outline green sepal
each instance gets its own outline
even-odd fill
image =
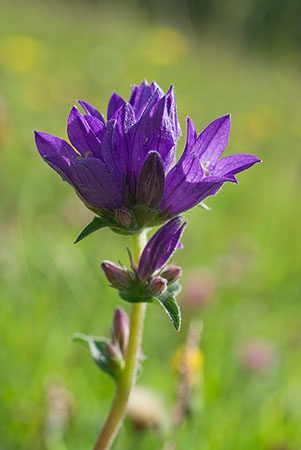
[[[141,285],[136,285],[130,290],[123,290],[119,291],[120,297],[124,300],[131,303],[145,302],[150,303],[155,303],[161,306],[165,310],[177,331],[179,331],[181,326],[181,314],[180,309],[174,297],[180,292],[181,288],[180,284],[178,282],[174,282],[168,284],[165,292],[157,296],[150,295],[145,287]]]
[[[107,356],[106,350],[106,346],[110,341],[108,338],[102,337],[91,336],[79,333],[75,333],[72,338],[74,342],[80,342],[84,344],[90,351],[90,353],[94,361],[100,369],[109,375],[117,382],[124,368],[124,361],[116,359],[112,359]]]
[[[130,303],[131,303],[152,302],[152,298],[153,296],[148,293],[143,285],[138,285],[133,286],[133,288],[125,290],[119,290],[118,292],[120,297],[124,300]]]
[[[135,235],[143,229],[139,227],[126,227],[119,225],[109,218],[95,216],[93,220],[84,228],[76,239],[74,245],[92,233],[102,228],[108,227],[114,232],[118,234],[125,235]]]
[[[83,229],[75,241],[74,244],[78,243],[80,241],[92,233],[98,230],[98,229],[111,226],[111,224],[109,220],[101,217],[95,216],[93,220]]]

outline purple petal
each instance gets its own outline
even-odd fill
[[[156,150],[161,155],[166,171],[173,161],[175,153],[175,145],[178,135],[179,129],[176,123],[176,115],[175,111],[173,91],[171,89],[170,93],[160,99],[156,105],[156,92],[154,95],[153,101],[149,103],[138,122],[134,125],[130,131],[132,152],[131,157],[131,171],[135,173],[138,179],[142,167],[148,155],[149,151]]]
[[[125,103],[114,115],[109,123],[102,140],[101,150],[102,158],[108,165],[124,175],[126,176],[129,159],[129,143],[128,130],[131,128],[135,121],[135,115],[131,105],[129,103]]]
[[[186,158],[190,153],[196,142],[197,136],[196,128],[195,127],[192,120],[188,117],[187,118],[187,131],[186,144],[185,148],[181,157],[182,160]]]
[[[88,204],[91,209],[98,210],[107,209],[111,211],[121,207],[124,195],[124,184],[116,176],[116,174],[109,170],[105,163],[103,163],[99,158],[87,158],[83,159],[80,159],[75,162],[75,167],[79,180],[75,186],[76,189],[86,204]]]
[[[222,177],[205,177],[202,181],[198,182],[183,181],[174,191],[174,195],[170,195],[168,199],[164,194],[160,209],[162,212],[167,211],[170,216],[179,214],[195,206],[211,195],[215,195],[226,181],[237,182],[234,175],[230,174]],[[167,186],[167,179],[166,184]]]
[[[140,117],[141,113],[156,90],[157,90],[159,94],[159,98],[163,97],[164,93],[160,87],[154,81],[150,86],[145,79],[139,86],[133,85],[131,96],[129,102],[133,107],[136,117]]]
[[[218,161],[211,173],[215,176],[221,176],[229,174],[233,174],[234,175],[242,171],[247,169],[252,166],[256,163],[261,162],[261,160],[252,155],[244,154],[237,154],[235,155],[228,156]]]
[[[43,159],[62,177],[64,181],[67,181],[71,182],[71,178],[70,167],[78,155],[74,149],[64,140],[46,133],[35,132],[35,139],[38,150]]]
[[[170,207],[174,203],[180,204],[182,197],[186,197],[186,193],[188,189],[191,190],[193,186],[194,186],[202,180],[204,173],[202,166],[198,159],[194,155],[190,155],[185,159],[179,161],[171,170],[168,174],[166,178],[164,195],[162,201],[160,208],[161,211],[164,211]]]
[[[70,141],[75,148],[79,151],[82,156],[86,156],[92,153],[97,157],[101,156],[100,155],[100,142],[87,122],[83,116],[75,106],[72,109],[68,118],[67,131]]]
[[[71,145],[64,140],[55,136],[45,133],[35,131],[35,139],[38,150],[41,156],[43,157],[55,154],[65,158],[68,160],[73,161],[79,154],[73,149]]]
[[[213,122],[200,134],[192,151],[200,160],[203,164],[209,161],[209,171],[213,168],[219,158],[225,149],[227,145],[229,137],[231,124],[230,115],[227,115],[217,119]]]
[[[106,128],[104,124],[104,123],[95,117],[91,115],[84,115],[84,117],[89,126],[92,130],[95,135],[99,140],[100,142],[102,139]]]
[[[86,113],[96,118],[102,122],[105,126],[105,121],[102,115],[95,107],[84,101],[78,100],[78,102],[82,107]]]
[[[181,135],[181,130],[180,125],[177,119],[176,103],[175,98],[174,92],[174,88],[172,85],[166,95],[167,99],[167,110],[170,121],[173,129],[174,137],[177,140]]]
[[[108,122],[111,119],[114,114],[125,102],[119,95],[114,92],[111,97],[109,101],[108,107],[107,118]]]
[[[173,219],[159,229],[149,241],[144,249],[139,262],[138,269],[139,276],[144,280],[149,279],[155,271],[159,269],[166,263],[177,248],[187,222],[185,221],[182,225],[183,219],[178,217]]]

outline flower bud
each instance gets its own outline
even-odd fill
[[[119,360],[117,359],[122,359],[122,356],[118,347],[114,343],[110,342],[108,342],[105,347],[105,352],[106,354],[109,359],[114,359]]]
[[[124,358],[123,357],[118,346],[115,345],[111,342],[110,342],[106,344],[105,349],[107,363],[107,367],[111,370],[110,371],[116,380],[117,379],[119,378],[124,368],[125,364]]]
[[[127,270],[123,269],[120,267],[109,261],[106,261],[102,262],[101,267],[103,270],[108,280],[114,288],[120,289],[124,289],[129,287],[130,278]]]
[[[133,214],[126,208],[124,207],[121,208],[114,211],[114,216],[116,223],[117,223],[127,228],[135,225],[135,220]]]
[[[171,266],[167,266],[161,274],[161,276],[169,282],[173,282],[179,279],[182,275],[182,270],[180,267],[173,265],[169,265]]]
[[[154,151],[150,151],[148,156],[141,170],[138,182],[137,191],[136,198],[137,196],[137,203],[148,207],[155,208],[159,206],[163,196],[164,190],[165,179],[164,170],[164,165],[161,157],[158,152]]]
[[[152,279],[148,285],[148,292],[153,295],[159,295],[165,292],[166,288],[166,280],[160,277],[156,277]]]
[[[115,311],[113,322],[113,338],[114,342],[116,341],[119,345],[120,349],[123,354],[125,354],[127,349],[129,336],[129,319],[127,315],[123,309],[119,308],[118,307]]]

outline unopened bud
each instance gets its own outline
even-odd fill
[[[160,205],[164,191],[165,176],[164,173],[164,165],[161,157],[158,152],[154,151],[148,153],[148,157],[144,163],[140,173],[137,189],[137,203],[152,208],[156,208]]]
[[[127,349],[129,336],[129,325],[130,327],[129,319],[127,315],[123,309],[119,308],[118,307],[115,311],[113,322],[113,338],[119,345],[120,349],[123,354],[125,354]]]
[[[120,267],[109,261],[106,261],[102,262],[101,267],[103,270],[108,280],[114,288],[120,289],[124,289],[128,287],[129,286],[130,278],[128,273],[127,270],[123,269]]]
[[[114,211],[114,216],[116,223],[117,223],[127,228],[135,225],[135,220],[133,214],[126,208],[124,207],[121,208]]]
[[[105,349],[107,364],[107,365],[115,379],[118,379],[124,368],[125,364],[125,362],[119,348],[111,342],[110,342],[106,344]]]
[[[119,360],[117,359],[122,359],[122,356],[118,347],[114,343],[110,342],[108,342],[105,347],[105,350],[106,354],[109,359],[114,359]]]
[[[171,266],[167,266],[161,274],[161,276],[169,282],[173,282],[179,279],[182,275],[182,270],[180,267],[173,265],[169,265]]]
[[[160,277],[156,277],[152,279],[148,285],[148,292],[153,295],[159,295],[165,292],[166,288],[166,280]]]

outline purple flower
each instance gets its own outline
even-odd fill
[[[185,149],[178,163],[173,167],[176,142],[181,133],[178,121],[173,87],[165,94],[155,82],[150,85],[145,81],[139,86],[134,86],[128,103],[115,93],[111,97],[108,107],[107,120],[91,105],[83,101],[79,102],[84,111],[84,115],[74,106],[69,115],[67,129],[69,139],[72,146],[64,140],[45,133],[36,132],[36,144],[43,159],[73,187],[86,206],[100,216],[88,226],[84,236],[103,226],[109,226],[116,231],[128,233],[136,233],[144,227],[157,225],[193,207],[210,195],[214,195],[226,181],[237,182],[235,175],[239,172],[248,168],[260,160],[250,155],[235,155],[220,159],[228,141],[230,130],[230,116],[225,116],[214,121],[198,137],[191,119],[187,120],[187,140]]]

